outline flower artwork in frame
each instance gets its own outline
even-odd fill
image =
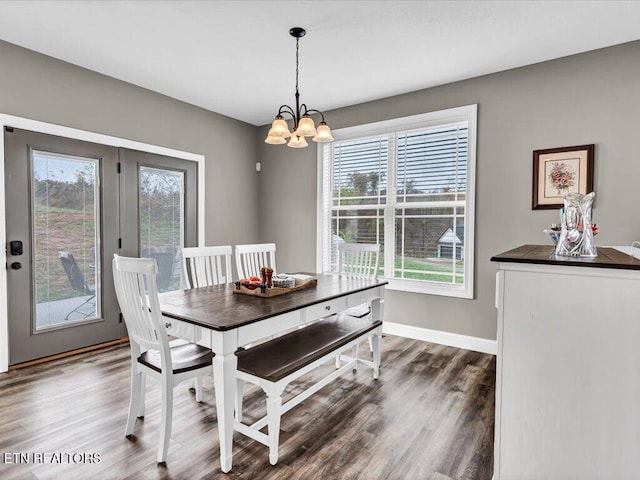
[[[594,144],[587,145],[539,150],[533,151],[533,188],[532,209],[557,209],[563,207],[563,197],[569,193],[587,194],[593,191],[594,151]]]

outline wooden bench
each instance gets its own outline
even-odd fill
[[[372,368],[374,380],[378,378],[380,358],[380,339],[382,327],[382,321],[371,322],[370,318],[359,318],[339,314],[246,350],[241,350],[236,353],[238,360],[236,410],[235,430],[269,447],[269,461],[274,466],[278,460],[279,429],[281,416],[338,377],[351,369],[356,370],[359,362]],[[289,383],[323,364],[336,358],[349,349],[353,349],[353,357],[341,357],[348,362],[284,404],[282,402],[282,393]],[[245,380],[262,388],[267,396],[267,416],[250,425],[242,423],[242,393]],[[373,354],[373,362],[358,359],[357,347],[359,343],[368,338],[372,338]],[[268,425],[268,435],[259,431]]]

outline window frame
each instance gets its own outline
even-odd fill
[[[467,122],[467,180],[464,227],[465,234],[464,247],[464,286],[452,284],[388,277],[387,289],[470,299],[474,298],[475,248],[475,216],[477,103],[448,109],[333,130],[332,133],[336,142],[360,139],[366,137],[388,135],[413,130],[431,128],[454,123]],[[317,227],[316,250],[316,268],[318,272],[326,271],[325,265],[324,250],[330,242],[327,229],[330,224],[332,197],[332,180],[325,185],[324,178],[332,179],[331,172],[325,170],[331,168],[330,161],[324,159],[329,155],[334,142],[318,144],[317,165]],[[384,209],[384,237],[389,238],[395,234],[395,223],[387,220],[398,218],[393,211],[398,208],[394,193],[392,202],[389,194]],[[394,265],[395,252],[385,248],[385,265]],[[396,174],[388,176],[388,193],[396,184]],[[396,160],[394,159],[392,169],[396,168]],[[388,165],[387,172],[392,168]]]

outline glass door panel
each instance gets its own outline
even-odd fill
[[[96,247],[100,238],[99,209],[99,196],[95,194],[99,189],[98,160],[34,150],[32,154],[31,184],[32,194],[32,229],[35,317],[35,331],[50,328],[59,328],[101,318],[101,298],[99,285],[100,263]]]
[[[122,238],[121,254],[127,256],[137,256],[156,259],[158,266],[158,288],[160,292],[175,290],[180,288],[180,248],[198,245],[197,213],[198,185],[198,166],[196,162],[152,153],[120,148],[119,157],[122,168],[121,177],[121,231],[125,233]]]
[[[184,242],[184,172],[143,166],[139,167],[139,249],[141,257],[155,258],[158,265],[158,275],[157,280],[159,293],[180,289],[180,263],[179,252]]]

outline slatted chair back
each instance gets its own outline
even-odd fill
[[[276,249],[275,243],[268,243],[264,244],[236,245],[235,249],[236,265],[238,275],[240,280],[252,276],[256,276],[260,277],[260,271],[261,267],[267,267],[272,268],[275,275],[276,271],[275,255]]]
[[[182,289],[189,289],[224,284],[232,282],[231,262],[232,248],[229,244],[228,246],[193,247],[187,248],[182,248],[181,252],[182,262],[182,272],[181,283]]]
[[[171,359],[168,339],[164,325],[161,320],[161,312],[159,304],[156,280],[158,273],[157,262],[153,259],[124,257],[114,254],[113,265],[113,271],[114,283],[117,297],[127,328],[133,356],[137,359],[141,352],[148,349],[160,351],[164,371],[166,367],[171,372]]]
[[[162,419],[157,459],[158,464],[165,464],[170,441],[173,405],[173,388],[184,380],[196,379],[196,400],[201,402],[201,377],[211,372],[214,354],[211,350],[193,343],[181,344],[170,347],[159,304],[157,281],[158,273],[158,262],[152,258],[134,258],[122,257],[116,254],[113,260],[113,272],[116,295],[127,326],[130,341],[131,361],[131,394],[125,434],[129,439],[133,435],[136,417],[144,417],[145,378],[148,374],[161,381],[162,401],[161,405]]]
[[[338,261],[337,265],[339,274],[351,278],[355,278],[378,279],[379,259],[379,254],[380,248],[378,244],[340,243],[338,246]]]

